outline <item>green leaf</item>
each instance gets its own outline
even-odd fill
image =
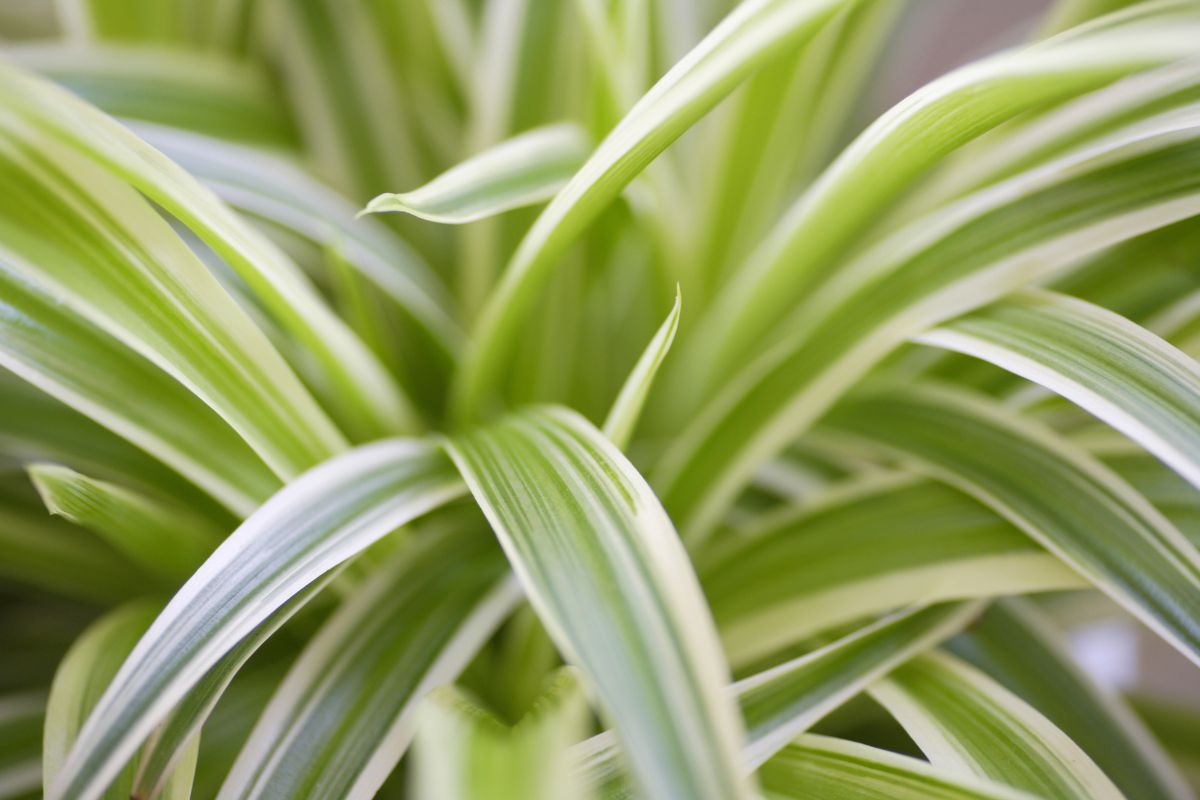
[[[232,207],[300,236],[325,249],[336,248],[348,263],[404,310],[443,352],[453,355],[462,347],[463,334],[452,314],[452,303],[441,280],[406,242],[385,226],[369,219],[356,219],[355,204],[305,171],[299,164],[279,154],[161,126],[134,125],[135,132],[197,178]]]
[[[658,370],[670,349],[677,331],[682,307],[681,290],[677,284],[674,306],[668,316],[649,343],[620,390],[604,422],[603,433],[619,448],[624,449],[635,430],[642,408],[649,393]]]
[[[847,1],[833,0],[799,3],[792,0],[750,0],[736,7],[712,32],[640,99],[538,218],[523,239],[481,315],[454,394],[455,412],[459,419],[469,419],[480,413],[505,365],[505,356],[511,351],[517,327],[562,254],[584,229],[652,160],[752,72],[788,48],[800,46]]]
[[[0,444],[7,456],[18,462],[50,461],[67,465],[84,472],[188,505],[222,526],[235,520],[233,514],[222,507],[209,495],[171,469],[164,469],[164,464],[97,423],[5,370],[0,370]],[[267,486],[275,487],[275,479],[260,461],[258,471],[267,478]],[[229,441],[239,443],[238,437],[228,432]],[[243,453],[252,453],[243,443]],[[264,498],[273,488],[264,491]]]
[[[345,396],[344,401],[384,432],[404,426],[407,411],[404,397],[375,358],[330,309],[299,269],[263,236],[247,226],[192,177],[111,118],[59,88],[7,66],[0,66],[0,94],[8,113],[2,126],[6,137],[26,150],[25,159],[39,157],[73,172],[70,193],[104,191],[107,200],[100,207],[121,207],[123,225],[107,219],[108,227],[128,228],[127,215],[145,216],[141,201],[115,179],[122,179],[192,230],[237,272],[270,312],[312,355]],[[166,264],[141,264],[146,267],[168,268],[161,276],[168,286],[186,285],[191,293],[170,298],[186,305],[203,320],[216,312],[222,327],[207,332],[235,353],[249,352],[254,369],[271,375],[262,401],[296,417],[291,436],[315,440],[307,446],[328,455],[340,444],[330,426],[283,366],[264,350],[262,339],[218,293],[214,282],[195,267],[195,259],[163,233],[156,254],[167,257]],[[163,226],[145,219],[136,226],[144,234]],[[293,473],[316,463],[309,457]],[[101,280],[100,288],[111,292],[114,287]]]
[[[1119,697],[1093,682],[1073,661],[1061,637],[1032,603],[1015,598],[994,604],[969,631],[950,643],[949,648],[981,669],[1037,709],[1089,754],[1130,800],[1161,798],[1193,798],[1192,792],[1148,730]]]
[[[310,641],[264,711],[220,791],[221,800],[260,796],[264,791],[278,797],[372,797],[404,753],[413,734],[417,704],[430,688],[453,680],[521,597],[514,582],[503,580],[504,560],[483,531],[468,530],[405,543],[363,584]]]
[[[18,481],[0,483],[0,576],[21,585],[47,591],[58,596],[78,598],[92,603],[109,604],[129,599],[145,591],[152,582],[147,575],[92,534],[62,520],[50,517],[23,475],[17,472]]]
[[[444,800],[557,800],[561,798],[586,798],[573,772],[570,746],[586,731],[590,716],[579,681],[568,667],[555,674],[531,710],[513,726],[507,726],[463,692],[448,686],[434,690],[422,707],[415,746],[414,796]]]
[[[5,60],[48,77],[114,117],[173,126],[221,138],[273,146],[294,146],[296,135],[264,72],[214,53],[132,45],[95,45],[84,48],[56,43],[39,43],[5,47]]]
[[[27,129],[7,118],[0,126],[0,168],[10,189],[1,200],[4,267],[29,282],[38,282],[57,300],[147,358],[211,405],[280,476],[288,477],[337,451],[345,442],[267,340],[165,222],[134,189],[48,136],[25,133]],[[0,68],[0,94],[4,94],[4,71]]]
[[[918,337],[916,341],[978,357],[1053,390],[1141,444],[1193,484],[1200,488],[1200,369],[1194,360],[1143,328],[1111,312],[1088,303],[1053,293],[1027,291],[1000,301]]]
[[[976,602],[927,608],[913,607],[867,625],[823,647],[739,681],[729,690],[737,698],[748,727],[748,744],[743,750],[743,765],[747,772],[754,770],[815,723],[901,663],[939,643],[973,620],[981,608]],[[579,745],[581,763],[590,785],[601,788],[604,797],[625,791],[619,751],[613,734],[605,732]]]
[[[358,201],[388,187],[416,183],[420,161],[413,142],[407,113],[384,47],[382,32],[370,3],[350,5],[332,0],[307,0],[303,2],[272,2],[261,5],[258,20],[263,32],[262,44],[282,75],[282,84],[295,111],[303,139],[309,143],[319,173]]]
[[[1088,253],[1200,213],[1200,126],[1168,116],[1150,127],[1135,126],[1126,136],[1068,156],[967,197],[914,222],[882,240],[838,272],[836,278],[796,307],[786,337],[751,361],[705,406],[662,458],[657,473],[665,504],[679,518],[686,537],[705,537],[757,468],[801,433],[876,364],[909,337],[1077,263]]]
[[[1021,114],[1067,100],[1144,69],[1190,57],[1199,20],[1194,9],[1181,9],[1153,31],[1112,29],[1092,36],[1069,38],[994,56],[965,66],[926,85],[881,116],[856,138],[786,213],[728,287],[705,325],[704,342],[696,341],[698,352],[720,346],[715,356],[709,351],[710,375],[721,376],[737,365],[801,297],[821,284],[885,211],[931,168],[956,149]]]
[[[47,705],[42,764],[44,786],[50,787],[61,771],[68,753],[88,715],[133,647],[152,621],[159,608],[155,602],[140,601],[117,608],[96,621],[77,639],[61,662],[55,675]],[[106,800],[128,800],[132,786],[133,772],[131,764],[105,791]]]
[[[926,762],[856,743],[817,735],[806,735],[786,748],[759,771],[767,800],[1033,800],[1033,796],[1004,786],[951,774],[932,768]]]
[[[585,133],[574,123],[561,123],[525,132],[471,157],[418,188],[404,193],[378,195],[366,207],[363,213],[402,212],[427,220],[448,224],[461,224],[494,216],[508,210],[545,202],[555,195],[585,160],[589,147]]]
[[[647,795],[658,798],[741,798],[749,794],[737,762],[741,733],[733,703],[722,691],[727,675],[714,628],[688,559],[665,513],[644,480],[605,437],[572,412],[549,408],[512,415],[497,425],[449,440],[447,448],[495,531],[532,604],[561,651],[587,674],[621,742],[636,782]]]
[[[131,654],[90,716],[48,796],[52,800],[93,798],[120,769],[147,736],[208,672],[246,637],[320,577],[405,522],[461,494],[462,486],[444,457],[432,445],[412,440],[395,440],[361,447],[319,466],[284,488],[230,535],[165,608]]]
[[[697,555],[699,572],[732,665],[742,667],[831,627],[908,605],[1002,594],[1082,587],[1089,584],[987,506],[950,487],[888,475],[831,486],[801,506],[764,513]]]
[[[247,514],[279,486],[278,480],[237,434],[222,419],[172,377],[81,316],[70,312],[51,292],[15,272],[7,255],[0,251],[0,335],[0,363],[20,377],[142,449],[193,482],[236,514]],[[58,410],[51,411],[55,419],[41,423],[46,405],[17,395],[14,411],[21,412],[26,435],[64,420]],[[161,466],[138,466],[139,472],[147,469],[164,471]],[[64,446],[74,449],[79,443],[73,440]]]
[[[857,694],[875,679],[883,676],[921,652],[935,646],[973,621],[982,609],[982,603],[977,601],[906,610],[884,618],[811,653],[740,681],[733,686],[747,726],[749,743],[744,753],[750,766],[756,768],[830,712]]]
[[[1033,708],[976,669],[946,654],[925,654],[900,667],[871,690],[871,695],[893,714],[934,765],[989,778],[1045,798],[1073,798],[1077,800],[1119,799],[1123,796],[1099,768],[1071,739]]]
[[[978,498],[1044,545],[1193,660],[1200,661],[1200,622],[1194,599],[1200,587],[1200,554],[1167,519],[1122,479],[1086,452],[1038,423],[1017,416],[985,398],[947,389],[924,386],[884,391],[842,403],[829,418],[834,428],[874,443],[913,462],[917,468]]]
[[[220,542],[225,532],[185,507],[177,507],[114,484],[95,480],[67,468],[49,464],[35,464],[28,468],[30,477],[50,512],[59,515],[95,532],[149,573],[158,576],[170,588],[181,584],[207,557]]]

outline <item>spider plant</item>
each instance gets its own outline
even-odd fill
[[[930,17],[916,0],[19,0],[0,7],[0,532],[0,797],[95,798],[782,798],[1171,798],[1193,797],[1200,712],[1121,694],[1078,664],[1064,637],[1064,603],[1131,624],[1198,665],[1200,658],[1200,6],[1196,0],[1065,0],[1018,42],[953,69],[872,118],[892,50]]]

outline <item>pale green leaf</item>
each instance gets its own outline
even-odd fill
[[[738,798],[748,796],[747,783],[740,773],[738,760],[741,732],[732,701],[722,690],[728,678],[712,621],[687,557],[666,514],[641,476],[602,434],[572,412],[550,408],[513,415],[494,426],[454,438],[446,445],[500,540],[537,613],[567,659],[584,670],[620,740],[636,783],[655,798]]]
[[[771,800],[1033,800],[1034,796],[1000,785],[951,774],[933,768],[926,762],[848,741],[806,734],[765,765],[760,773],[766,799]]]
[[[0,252],[0,287],[4,287],[0,311],[0,365],[178,471],[236,514],[247,514],[279,486],[277,479],[242,439],[203,402],[163,371],[84,318],[70,312],[51,292],[15,273],[8,258]],[[37,433],[43,405],[16,395],[19,405],[9,408],[22,414],[26,436]],[[52,412],[56,418],[48,423],[63,423],[61,413]],[[60,446],[73,449],[79,442],[71,441]],[[153,468],[139,465],[139,472]]]
[[[643,406],[653,384],[654,379],[674,340],[678,327],[682,307],[681,290],[677,284],[674,306],[668,316],[649,343],[620,390],[604,422],[603,433],[619,448],[624,449],[634,432]]]
[[[1177,9],[1177,15],[1150,32],[1114,30],[1001,54],[968,65],[931,82],[882,115],[849,146],[787,212],[724,293],[706,328],[705,345],[721,347],[712,360],[709,375],[721,376],[737,364],[797,300],[832,273],[829,266],[844,258],[881,214],[938,161],[966,143],[1025,112],[1075,97],[1136,71],[1186,58],[1195,53],[1191,43],[1200,30],[1200,18],[1195,9]]]
[[[1098,767],[1070,738],[1032,707],[976,669],[946,654],[925,654],[900,667],[873,688],[870,694],[894,715],[934,765],[992,779],[1046,798],[1072,798],[1076,800],[1122,799],[1122,795]]]
[[[840,624],[908,605],[1002,594],[1084,587],[1087,583],[995,512],[954,488],[887,475],[832,486],[797,508],[770,512],[741,526],[698,556],[698,570],[732,664],[737,668]]]
[[[1033,420],[1025,419],[980,396],[924,385],[873,393],[842,403],[829,419],[836,429],[878,444],[937,478],[979,498],[1065,561],[1194,661],[1200,661],[1200,620],[1194,600],[1200,590],[1200,554],[1161,513],[1118,476],[1091,455]]]
[[[157,603],[142,601],[119,607],[92,624],[72,646],[57,669],[47,705],[42,764],[44,785],[50,787],[60,772],[68,753],[88,715],[133,647],[152,621],[159,608]],[[129,768],[113,781],[103,797],[118,800],[127,800],[132,786],[133,770]]]
[[[586,731],[590,716],[579,680],[568,667],[556,673],[532,707],[514,726],[506,725],[462,692],[451,687],[436,689],[422,706],[414,751],[415,759],[413,784],[415,797],[445,800],[558,800],[562,798],[586,799],[574,771],[570,747]]]
[[[222,800],[264,795],[301,798],[315,795],[346,798],[371,798],[405,752],[413,733],[417,704],[430,688],[452,681],[521,596],[514,583],[503,579],[504,561],[484,531],[470,530],[403,544],[317,633],[284,679],[247,740],[219,795]]]
[[[82,48],[56,43],[39,43],[5,48],[3,58],[12,63],[37,72],[59,83],[108,113],[121,118],[169,125],[221,138],[278,146],[293,145],[296,136],[264,73],[249,66],[214,54],[178,49],[113,44]]]
[[[429,333],[430,338],[445,352],[455,355],[462,344],[463,334],[451,312],[452,304],[444,286],[416,252],[390,230],[370,219],[355,219],[355,205],[284,156],[258,149],[161,126],[135,124],[133,130],[205,184],[233,208],[294,233],[326,249],[337,248],[349,265],[392,299]]]
[[[562,123],[525,132],[471,157],[418,188],[404,193],[378,195],[366,207],[363,213],[404,212],[423,219],[446,224],[461,224],[490,217],[512,209],[545,202],[556,194],[584,161],[589,151],[586,135],[574,123]]]
[[[0,71],[0,94],[5,104],[4,135],[55,164],[70,164],[77,173],[71,186],[94,193],[113,181],[97,174],[106,171],[126,181],[192,230],[236,271],[287,331],[306,347],[345,394],[345,400],[384,432],[404,425],[407,411],[404,397],[384,369],[328,307],[302,273],[272,243],[245,224],[192,177],[118,123],[62,89],[5,65]],[[297,416],[305,433],[330,447],[333,439],[328,422],[303,401],[304,391],[264,353],[256,352],[257,369],[266,369],[285,397],[271,400]],[[186,256],[174,254],[180,247],[166,240],[158,243],[171,256],[167,276],[202,293],[209,314],[222,306]],[[231,352],[262,351],[261,337],[227,309],[221,316]],[[107,189],[128,214],[139,205],[126,198],[129,190],[115,185]]]
[[[750,0],[736,7],[713,31],[641,98],[537,219],[524,238],[483,310],[456,389],[455,410],[460,418],[471,418],[481,411],[502,369],[520,321],[567,247],[625,186],[673,141],[739,84],[747,75],[789,47],[797,47],[814,34],[846,0],[818,0],[801,4],[790,0]]]
[[[796,307],[787,337],[752,360],[712,399],[664,455],[657,473],[667,507],[679,517],[686,536],[704,537],[758,467],[806,429],[848,389],[910,336],[1079,262],[1082,257],[1108,246],[1200,213],[1200,130],[1195,114],[1188,121],[1169,116],[1150,128],[1137,127],[1122,138],[1077,152],[969,196],[916,221],[880,241]]]
[[[325,574],[405,522],[461,494],[462,487],[445,458],[431,445],[417,441],[396,440],[365,446],[327,462],[287,485],[234,532],[173,598],[131,654],[85,725],[59,776],[46,795],[53,800],[93,798],[120,769],[150,732],[237,644]]]
[[[28,468],[29,475],[49,511],[95,532],[149,573],[158,576],[169,587],[174,588],[190,576],[220,542],[225,532],[185,507],[177,507],[117,485],[93,479],[65,467],[49,464],[35,464]]]
[[[1111,312],[1080,300],[1046,292],[1023,292],[918,336],[917,341],[981,358],[1053,390],[1141,444],[1192,483],[1200,488],[1200,369],[1194,360],[1143,328]]]
[[[746,678],[733,685],[730,690],[737,699],[748,726],[748,744],[743,750],[744,769],[751,772],[814,724],[902,662],[938,644],[972,621],[982,608],[977,602],[924,608],[911,608],[877,621],[812,652]],[[590,785],[603,788],[601,793],[606,796],[625,791],[619,751],[612,733],[603,733],[580,745],[580,759]]]
[[[994,604],[970,630],[950,643],[949,648],[981,669],[1044,714],[1090,756],[1130,800],[1165,798],[1184,800],[1195,797],[1160,746],[1120,697],[1090,679],[1073,660],[1062,637],[1032,603],[1014,598]]]

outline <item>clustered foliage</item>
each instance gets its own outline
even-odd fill
[[[871,121],[888,51],[926,18],[902,0],[7,0],[0,8],[0,686],[0,798],[410,798],[455,800],[637,797],[674,800],[939,798],[1183,800],[1200,781],[1200,706],[1119,694],[1082,671],[1063,642],[1066,613],[1119,618],[1198,665],[1200,658],[1200,36],[1198,0],[1062,0],[1021,43],[942,75]]]

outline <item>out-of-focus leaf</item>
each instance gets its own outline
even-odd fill
[[[506,725],[462,692],[451,687],[436,689],[422,706],[414,751],[416,758],[413,783],[415,797],[445,800],[553,800],[589,797],[580,786],[573,766],[571,746],[586,730],[590,715],[578,679],[568,667],[558,672],[528,713],[512,727]]]

